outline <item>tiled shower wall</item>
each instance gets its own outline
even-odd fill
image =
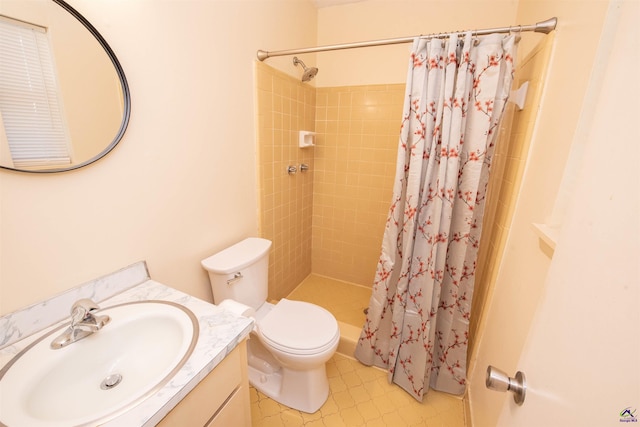
[[[541,96],[554,35],[550,34],[518,65],[512,89],[518,89],[524,82],[529,81],[526,103],[523,110],[517,110],[514,104],[508,103],[503,120],[491,170],[492,177],[485,207],[485,218],[479,250],[475,286],[471,312],[469,339],[469,355],[472,355],[478,331],[481,327],[482,311],[493,289],[504,250],[523,175]]]
[[[313,195],[314,148],[298,148],[298,136],[300,130],[314,131],[316,95],[314,88],[272,68],[260,62],[256,62],[257,111],[258,165],[260,225],[260,236],[273,241],[269,265],[269,299],[279,299],[289,294],[311,271],[311,226]],[[289,175],[286,168],[291,165],[299,169],[297,173]],[[302,163],[309,165],[309,172],[299,172]]]
[[[260,235],[273,241],[269,271],[269,298],[278,299],[288,295],[310,272],[371,287],[373,280],[392,189],[405,85],[380,85],[316,89],[262,63],[256,63],[257,80],[258,154],[260,199]],[[300,130],[317,131],[316,147],[298,149],[298,134]],[[310,166],[310,171],[289,176],[286,171],[288,164],[299,167],[302,162]]]
[[[288,295],[310,272],[371,287],[377,261],[392,188],[405,85],[382,85],[316,89],[262,63],[256,63],[258,135],[258,156],[260,199],[260,235],[273,241],[269,270],[269,298],[278,299]],[[298,148],[298,134],[300,130],[317,131],[316,146],[312,148]],[[290,175],[285,170],[290,164],[298,167],[304,162],[311,170]]]
[[[317,89],[316,128],[319,136],[316,154],[313,194],[312,269],[314,273],[366,286],[372,286],[379,255],[383,233],[392,193],[404,94],[404,84],[321,88]]]

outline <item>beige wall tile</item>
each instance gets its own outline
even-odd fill
[[[315,119],[315,90],[304,86],[301,82],[259,62],[256,67],[257,72],[259,116],[264,118],[258,122],[258,172],[260,192],[260,235],[273,241],[273,248],[270,256],[269,275],[269,299],[279,299],[289,294],[311,271],[311,225],[313,173],[313,148],[298,148],[298,134],[300,130],[314,131]],[[302,163],[309,165],[310,171],[303,173],[299,172],[294,175],[288,175],[286,169],[289,164],[299,168]]]
[[[315,273],[366,286],[371,286],[378,258],[395,171],[395,158],[404,93],[404,84],[392,85],[375,85],[322,88],[317,89],[317,107],[316,128],[319,132],[316,168],[314,176],[314,207],[312,231],[313,241],[312,264]]]

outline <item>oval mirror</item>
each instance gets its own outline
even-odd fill
[[[92,25],[74,9],[62,0],[1,0],[0,5],[0,108],[0,168],[35,173],[47,173],[74,170],[92,163],[104,156],[113,149],[124,135],[130,117],[130,93],[122,67],[108,44]]]

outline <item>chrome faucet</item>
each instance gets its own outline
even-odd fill
[[[106,325],[110,321],[110,317],[106,315],[94,315],[93,312],[99,309],[98,305],[90,299],[80,299],[74,303],[71,309],[71,322],[69,327],[60,335],[51,342],[51,349],[58,349],[80,340],[96,332]]]

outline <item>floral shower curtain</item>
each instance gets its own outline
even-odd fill
[[[467,34],[449,36],[447,40],[414,40],[409,67],[393,197],[388,217],[367,316],[355,354],[362,363],[388,369],[389,379],[420,400],[429,387],[454,394],[463,394],[466,382],[466,357],[469,316],[489,170],[498,126],[512,84],[517,35],[492,35],[477,39]]]

